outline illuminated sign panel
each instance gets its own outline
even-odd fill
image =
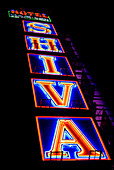
[[[91,117],[68,117],[36,116],[36,120],[39,139],[41,151],[42,160],[45,161],[53,160],[62,158],[63,161],[89,160],[111,160],[109,155],[93,120]],[[89,110],[88,106],[77,81],[65,80],[46,79],[42,79],[32,78],[31,80],[33,92],[35,107],[46,108],[54,108],[77,109],[82,109]],[[72,69],[67,59],[67,57],[63,56],[46,55],[27,53],[30,71],[30,73],[60,75],[74,76]],[[8,13],[9,17],[15,18],[19,18],[33,20],[40,20],[39,22],[29,21],[23,20],[23,27],[25,32],[29,32],[43,34],[54,35],[58,35],[53,25],[48,23],[42,23],[40,21],[51,22],[50,17],[43,13],[36,13],[23,11],[13,10],[9,10]],[[25,35],[25,39],[27,50],[65,53],[60,42],[58,38],[50,38],[35,36]]]
[[[88,110],[89,109],[82,93],[77,81],[62,80],[48,79],[33,79],[35,78],[31,79],[33,91],[34,99],[35,103],[35,107],[48,108],[65,108],[80,109],[84,109]]]
[[[55,52],[64,53],[64,51],[60,42],[59,39],[55,38],[50,38],[40,37],[25,35],[25,40],[27,49],[29,50],[44,51],[51,52]]]
[[[50,55],[34,54],[29,53],[27,54],[28,58],[29,65],[30,71],[30,73],[45,74],[55,75],[59,75],[74,76],[72,69],[66,57],[62,56],[54,56]]]
[[[103,142],[95,124],[92,118],[90,117],[50,117],[36,116],[37,127],[41,150],[42,160],[44,161],[48,160],[46,161],[57,159],[61,160],[61,151],[62,153],[62,160],[64,161],[89,160],[99,160],[99,158],[102,160],[110,160],[110,157]]]
[[[51,20],[49,16],[48,16],[44,13],[40,13],[28,12],[24,10],[19,10],[21,11],[12,9],[8,11],[8,13],[9,17],[14,18],[19,18],[31,20],[36,20],[48,22],[51,22]]]
[[[29,32],[36,33],[46,34],[57,35],[57,33],[53,25],[54,24],[44,23],[39,22],[27,21],[22,21],[23,23],[23,27],[25,32]]]

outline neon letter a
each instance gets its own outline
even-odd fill
[[[52,158],[55,158],[56,155],[60,157],[61,155],[61,153],[59,152],[55,154],[53,151],[63,151],[63,159],[66,158],[70,158],[72,159],[71,155],[71,151],[74,150],[74,159],[79,159],[83,158],[88,159],[89,155],[89,151],[91,150],[95,150],[95,149],[92,145],[80,130],[72,120],[64,119],[65,120],[60,119],[59,121],[58,119],[57,127],[55,133],[55,135],[53,141],[51,150],[46,152],[46,156],[49,157],[50,157],[50,151],[52,151],[52,155]],[[72,137],[73,138],[68,139],[64,139],[64,131],[67,130]],[[62,150],[64,145],[68,147],[69,145],[70,147],[70,151],[69,153],[69,149],[64,151],[63,150]],[[99,153],[96,153],[96,156],[99,156]],[[94,156],[94,153],[93,154]],[[92,157],[92,154],[91,155]]]

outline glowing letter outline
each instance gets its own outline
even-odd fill
[[[27,53],[28,60],[30,71],[30,73],[39,74],[51,74],[55,75],[68,76],[75,76],[68,60],[67,57],[64,56],[46,55],[39,54]],[[61,65],[65,65],[65,69],[67,70],[62,70],[61,67]],[[39,68],[39,72],[36,71],[37,66]],[[39,62],[42,61],[43,63]]]
[[[70,146],[71,148],[73,144],[78,145],[78,150],[76,154],[75,152],[75,159],[80,159],[85,158],[85,159],[89,157],[89,151],[92,150],[96,150],[80,130],[73,121],[69,119],[70,120],[66,119],[60,119],[59,121],[58,119],[57,126],[55,132],[54,138],[53,140],[52,147],[50,151],[46,151],[45,154],[47,157],[48,158],[50,157],[50,153],[52,150],[52,158],[55,158],[56,155],[60,157],[61,157],[61,153],[58,152],[57,154],[53,153],[53,151],[63,151],[63,159],[64,158],[71,158],[70,155],[70,154],[68,151],[64,151],[62,149],[64,144],[65,144],[69,145],[68,144],[72,145]],[[66,130],[72,135],[74,139],[67,140],[63,139],[64,131],[64,129],[68,129]],[[98,153],[96,153],[96,157],[98,157],[99,159],[100,154]],[[92,153],[92,156],[94,156],[94,153]]]
[[[36,94],[36,88],[37,88],[45,95],[45,99],[51,99],[51,108],[56,108],[77,109],[82,109],[89,110],[89,108],[83,95],[77,81],[71,81],[50,79],[36,79],[32,78],[31,80],[33,92],[34,99],[35,105],[35,107],[41,107],[39,103],[38,105],[38,101],[42,99],[40,95],[38,94]],[[80,97],[80,99],[83,103],[83,107],[72,107],[71,104],[71,96],[74,95],[75,100],[77,100],[75,95],[72,91],[73,89],[77,89]],[[54,86],[58,86],[62,88],[62,94],[60,95],[56,90]],[[45,107],[49,108],[49,106],[43,106],[42,104],[42,108]],[[67,95],[67,91],[68,89],[68,93]]]
[[[58,35],[53,25],[54,24],[44,23],[39,22],[29,21],[24,20],[22,21],[23,23],[23,27],[25,32],[30,32],[44,34]]]
[[[65,53],[65,52],[58,38],[51,38],[39,37],[27,35],[25,35],[25,39],[27,50],[32,50],[41,51],[54,52]]]
[[[54,60],[56,59],[53,57],[52,57],[41,55],[40,58],[44,60],[45,72],[44,70],[45,74],[55,74],[60,75],[61,73],[57,71]]]
[[[63,92],[62,94],[63,98],[61,98],[61,97],[52,85],[55,84],[54,82],[50,81],[46,82],[48,81],[38,81],[34,82],[37,84],[37,83],[41,85],[51,98],[54,102],[54,103],[60,107],[63,107],[61,106],[65,107],[69,105],[69,100],[71,93],[71,86],[75,85],[73,84],[75,83],[70,83],[62,82],[61,81],[60,86],[63,85]]]
[[[38,134],[40,145],[42,160],[45,161],[49,161],[50,159],[50,151],[52,151],[53,147],[53,145],[57,140],[56,141],[57,137],[56,137],[57,135],[60,139],[63,133],[60,134],[60,138],[59,135],[59,130],[62,132],[62,130],[61,129],[58,129],[58,125],[59,121],[67,120],[66,121],[75,124],[72,126],[76,127],[77,130],[78,128],[79,133],[83,135],[83,139],[82,141],[89,143],[90,143],[90,148],[91,146],[93,150],[93,143],[90,139],[91,134],[89,134],[89,141],[88,138],[82,132],[76,124],[77,121],[81,122],[82,120],[87,121],[86,123],[88,123],[89,120],[91,123],[90,130],[91,128],[92,133],[95,133],[95,135],[97,138],[95,141],[96,144],[97,142],[96,149],[99,150],[99,149],[104,151],[102,153],[101,156],[101,160],[111,160],[111,159],[105,146],[102,139],[94,122],[92,117],[64,117],[56,116],[58,117],[52,116],[36,116],[36,122],[37,126]],[[89,155],[88,155],[85,157],[78,157],[78,154],[76,154],[77,150],[76,153],[74,150],[75,158],[72,159],[70,156],[69,151],[65,150],[64,151],[62,146],[61,149],[63,152],[63,161],[70,161],[83,160],[87,160],[89,159]],[[45,133],[44,131],[44,127],[46,124],[46,122],[47,120],[49,125],[50,119],[52,124],[53,121],[57,123],[54,123],[54,125],[53,129],[51,125],[48,129],[49,132],[49,128],[52,135],[53,133],[53,135],[51,138],[51,143],[50,143],[50,139],[48,135],[46,134],[42,136],[42,132]],[[72,138],[65,141],[62,136],[62,140],[63,144],[67,145],[72,145],[72,144],[76,146],[75,144],[75,140]],[[52,152],[52,159],[56,159],[60,160],[61,159],[61,155],[58,151],[57,155]],[[97,154],[96,158],[94,154],[92,155],[90,160],[99,160],[99,152],[96,152]],[[42,124],[43,126],[41,126],[40,120],[45,120],[45,123]],[[55,144],[55,148],[59,146],[60,144],[56,145]],[[81,153],[80,147],[78,147],[81,154],[83,154],[83,152]],[[50,150],[46,149],[48,147],[49,149],[49,145],[51,149]],[[95,140],[91,137],[91,138],[93,141]],[[52,145],[49,144],[51,144],[52,142]],[[43,127],[43,129],[41,128]],[[45,143],[45,147],[44,145]],[[66,144],[65,143],[66,141]],[[70,141],[70,144],[69,143]]]

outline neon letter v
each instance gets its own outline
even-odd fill
[[[64,106],[68,106],[69,101],[71,93],[71,86],[75,84],[74,83],[66,82],[61,82],[60,84],[65,86],[64,89],[63,96],[63,100],[58,93],[52,85],[53,83],[54,85],[54,82],[48,81],[36,81],[36,83],[40,84],[48,94],[55,103],[55,104],[61,106],[59,105]]]

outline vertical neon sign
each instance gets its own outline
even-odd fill
[[[91,155],[91,160],[98,160],[100,155],[101,160],[110,160],[110,157],[101,138],[99,133],[93,120],[91,117],[77,117],[45,117],[37,116],[36,120],[41,151],[42,159],[43,161],[50,160],[50,156],[54,160],[56,156],[59,160],[61,156],[61,151],[63,154],[63,160],[67,161],[70,160],[74,161],[75,160],[88,160]],[[67,59],[65,56],[43,54],[43,52],[60,53],[63,55],[65,52],[58,38],[52,38],[58,35],[52,23],[47,23],[27,21],[23,20],[23,27],[25,32],[35,33],[36,34],[41,34],[37,36],[31,35],[25,35],[26,48],[30,52],[27,53],[30,71],[32,73],[56,75],[61,75],[74,76],[72,69]],[[78,109],[89,110],[89,108],[84,97],[77,81],[64,80],[48,79],[43,79],[31,78],[35,107],[50,108]],[[67,73],[61,69],[62,61],[66,70],[67,68]],[[50,101],[44,105],[43,100]],[[44,127],[48,130],[48,133],[44,132]],[[87,125],[89,125],[89,129],[85,132]],[[51,35],[50,37],[47,37],[46,34]],[[35,54],[31,53],[31,50],[35,52]],[[101,153],[97,152],[101,149]],[[37,53],[40,51],[42,54]],[[43,14],[45,19],[46,17],[43,13]],[[92,136],[93,134],[93,140],[91,136]],[[40,35],[43,34],[43,37]]]

